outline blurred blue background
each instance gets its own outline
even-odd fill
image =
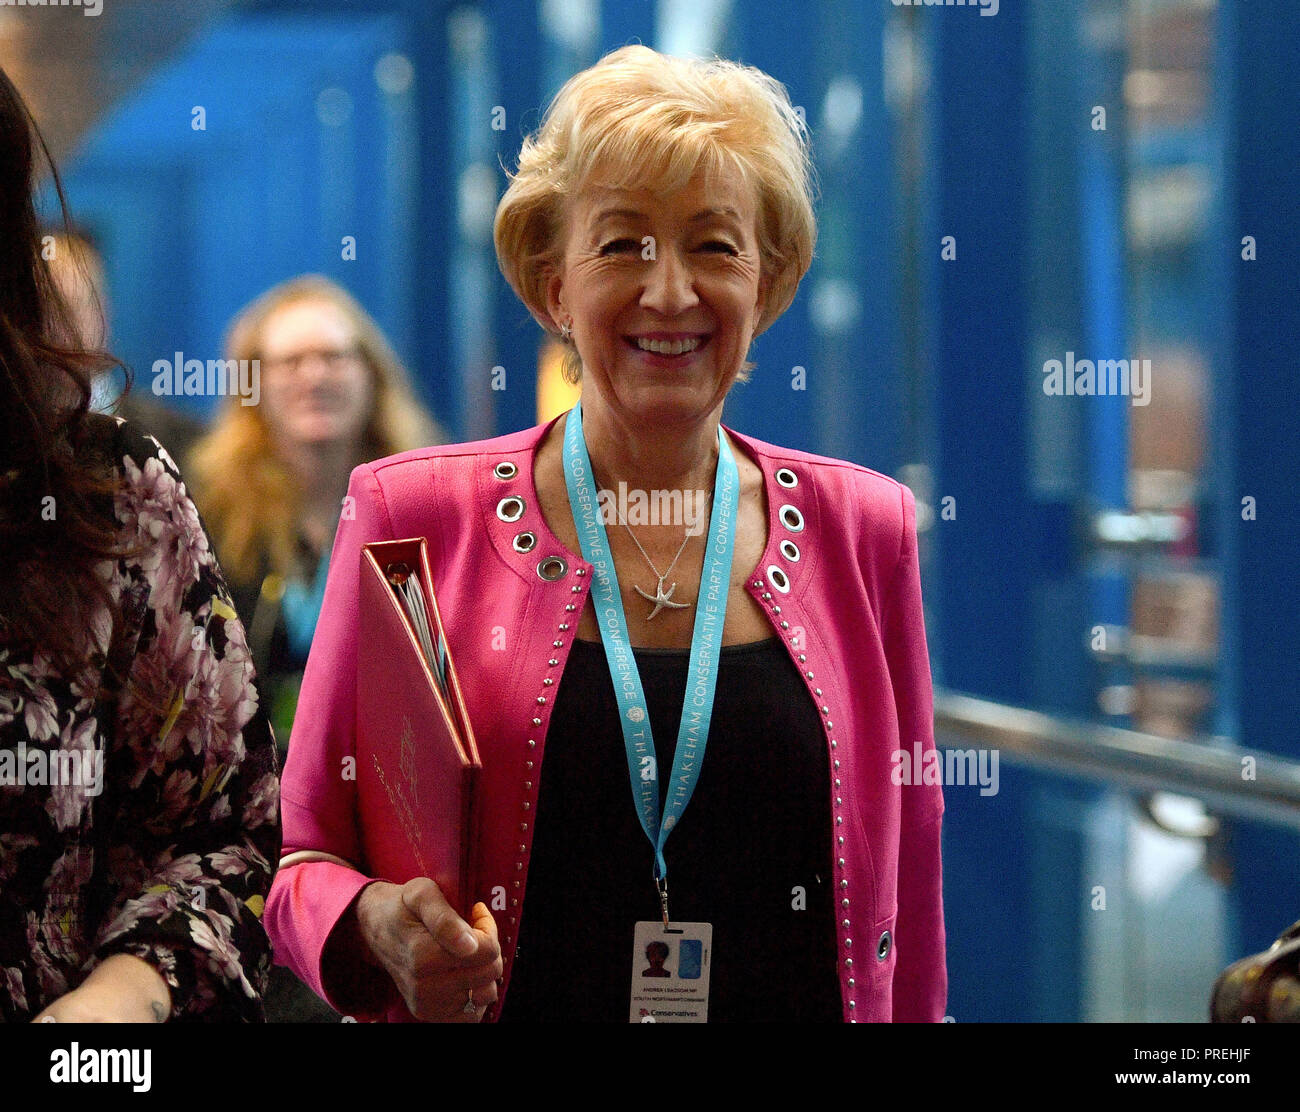
[[[553,359],[494,264],[490,220],[522,137],[566,77],[630,40],[675,53],[717,53],[764,68],[785,83],[812,130],[820,188],[818,256],[791,310],[756,344],[754,381],[734,389],[724,420],[759,438],[863,463],[907,481],[919,497],[929,633],[945,743],[995,745],[1003,760],[998,795],[950,785],[944,849],[952,1017],[962,1021],[1203,1019],[1217,970],[1266,944],[1300,914],[1300,734],[1297,468],[1300,443],[1293,382],[1300,309],[1295,199],[1300,193],[1300,103],[1295,86],[1300,7],[1287,0],[1003,0],[996,14],[861,0],[745,4],[714,0],[520,0],[489,2],[274,0],[172,4],[119,0],[93,20],[76,11],[0,11],[0,56],[53,140],[74,214],[104,255],[113,346],[147,392],[154,359],[217,357],[231,315],[275,281],[310,270],[350,289],[385,328],[436,415],[458,440],[522,429],[554,411]],[[1042,390],[1045,361],[1075,357],[1151,360],[1150,405],[1124,397],[1050,397]],[[971,695],[1001,723],[1027,708],[1058,746],[1052,759],[1008,734],[978,734],[967,705],[946,696]],[[1243,753],[1269,759],[1266,789],[1223,781]],[[215,398],[177,399],[207,418]],[[1147,760],[1142,776],[1107,741]]]

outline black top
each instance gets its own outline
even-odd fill
[[[696,791],[666,844],[671,918],[714,925],[709,1021],[840,1021],[842,1017],[835,950],[828,756],[818,713],[785,649],[775,639],[723,648],[711,727]],[[638,821],[611,679],[601,644],[575,640],[556,700],[542,764],[525,910],[502,1021],[628,1022],[634,924],[661,917],[652,877],[653,850]],[[635,656],[646,694],[662,789],[669,777],[686,686],[687,650],[636,649]]]

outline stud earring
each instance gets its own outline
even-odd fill
[[[572,337],[572,329],[570,324],[567,321],[560,324],[560,337],[566,342],[570,341]]]

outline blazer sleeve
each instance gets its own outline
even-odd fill
[[[353,470],[334,542],[322,608],[301,687],[282,784],[283,856],[307,852],[316,858],[281,867],[272,886],[265,913],[266,927],[276,949],[276,961],[289,967],[335,1009],[363,1019],[379,1018],[388,1005],[374,1000],[363,1006],[341,997],[342,985],[332,983],[325,955],[331,933],[371,879],[358,870],[361,856],[355,806],[355,718],[361,545],[392,538],[392,524],[380,485],[369,464]]]
[[[902,793],[898,869],[898,905],[895,929],[896,965],[893,980],[892,1016],[896,1022],[937,1022],[943,1019],[947,995],[940,836],[943,801],[941,785],[917,783],[900,787]],[[898,721],[900,744],[909,751],[918,740],[924,752],[934,749],[933,694],[922,602],[914,498],[909,488],[901,487],[903,533],[899,558],[888,589],[882,631]]]

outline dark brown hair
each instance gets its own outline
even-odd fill
[[[66,201],[53,161],[32,115],[7,74],[0,67],[0,642],[26,645],[45,652],[68,677],[82,678],[99,668],[120,630],[121,612],[96,565],[123,556],[112,500],[120,482],[102,435],[107,419],[90,418],[91,383],[97,374],[121,365],[105,351],[85,351],[72,315],[53,278],[44,253],[34,198],[40,156],[51,175],[65,226],[70,225]],[[105,606],[112,621],[109,644],[96,646],[88,637],[94,613]]]

